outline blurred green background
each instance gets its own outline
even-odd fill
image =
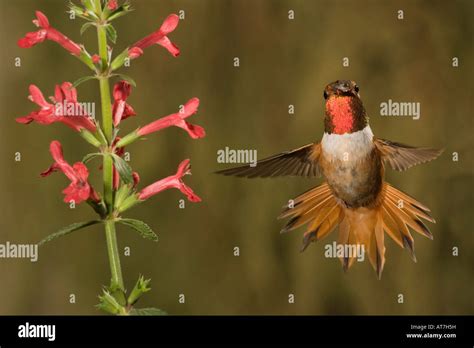
[[[192,96],[201,98],[200,111],[189,120],[206,128],[206,138],[192,141],[180,128],[168,129],[128,147],[133,168],[140,173],[143,186],[175,172],[178,163],[186,157],[192,160],[193,175],[185,180],[204,200],[199,204],[186,203],[186,209],[178,209],[179,191],[169,190],[125,214],[148,222],[160,236],[159,243],[148,242],[126,227],[118,226],[119,248],[131,247],[131,256],[121,258],[127,288],[131,289],[140,273],[152,279],[152,289],[139,305],[159,307],[174,314],[473,314],[473,164],[473,1],[380,1],[226,0],[174,1],[133,0],[135,12],[114,22],[119,35],[115,53],[159,27],[167,14],[185,10],[185,18],[169,38],[181,48],[181,56],[174,58],[159,46],[149,48],[123,72],[135,78],[137,85],[129,100],[139,115],[123,122],[123,133],[174,111]],[[211,172],[227,167],[216,162],[217,151],[228,146],[235,149],[257,149],[259,158],[319,140],[323,132],[323,87],[335,79],[352,79],[358,82],[374,133],[380,137],[409,144],[447,148],[441,158],[403,173],[387,170],[387,180],[430,207],[438,223],[430,226],[434,241],[415,235],[417,263],[412,262],[407,252],[388,239],[384,274],[380,282],[366,259],[344,275],[339,260],[324,258],[324,245],[337,237],[335,233],[322,242],[310,246],[304,254],[299,252],[303,229],[280,236],[281,221],[275,220],[283,204],[318,183],[320,179],[286,178],[250,180],[217,176]],[[68,180],[60,173],[41,180],[38,174],[51,164],[48,143],[54,139],[62,141],[66,158],[71,164],[93,149],[63,124],[22,126],[13,120],[37,108],[27,100],[29,83],[37,84],[46,95],[52,95],[55,84],[76,79],[87,74],[89,70],[52,41],[28,49],[17,48],[16,40],[35,28],[31,22],[35,9],[45,12],[53,26],[96,53],[96,34],[91,30],[80,36],[81,19],[69,20],[65,1],[41,0],[1,1],[1,97],[2,115],[0,119],[1,195],[0,243],[32,243],[70,223],[89,220],[94,214],[85,203],[72,210],[63,202],[61,192]],[[40,248],[39,261],[0,259],[0,314],[96,314],[97,295],[110,278],[103,226],[92,226]],[[379,104],[388,100],[421,102],[421,119],[379,117]],[[89,80],[78,88],[79,101],[98,101],[98,82]],[[91,162],[92,183],[99,184],[98,162]],[[342,57],[350,57],[350,67],[342,67]],[[233,57],[240,57],[240,68],[233,67]],[[452,57],[459,57],[459,67],[452,68]],[[295,115],[288,115],[288,104],[295,105]],[[288,20],[288,10],[295,10],[295,20]],[[76,304],[69,304],[69,294],[76,294]],[[295,304],[288,304],[288,294],[295,294]],[[184,305],[178,302],[179,293],[187,296]],[[16,151],[22,154],[21,162],[13,161]],[[452,152],[459,153],[459,162],[452,162]],[[452,247],[459,247],[459,256],[452,257]],[[404,304],[397,303],[397,294],[404,294]],[[404,11],[404,21],[396,18],[399,9]],[[235,246],[240,247],[240,257],[232,255]],[[14,58],[21,57],[21,67],[15,67]]]

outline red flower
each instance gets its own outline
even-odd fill
[[[192,98],[186,103],[180,112],[169,115],[155,121],[145,126],[140,128],[137,132],[139,136],[143,136],[160,130],[172,126],[176,126],[181,128],[187,131],[190,136],[194,139],[201,138],[205,136],[205,132],[203,128],[189,123],[184,119],[196,113],[199,105],[199,98]]]
[[[22,48],[29,48],[37,44],[42,42],[46,39],[57,42],[59,44],[64,48],[74,55],[79,56],[82,50],[80,46],[58,31],[50,26],[48,19],[42,12],[36,10],[36,15],[37,19],[32,22],[41,29],[35,32],[30,32],[26,34],[24,38],[21,38],[18,42],[18,46]]]
[[[98,64],[101,60],[100,56],[96,54],[94,54],[91,58],[93,63],[96,64]]]
[[[190,165],[190,160],[186,159],[180,163],[176,174],[165,178],[158,181],[146,187],[138,193],[138,198],[141,200],[145,200],[152,196],[157,194],[166,189],[175,188],[179,189],[182,193],[186,195],[189,201],[194,202],[200,202],[201,198],[194,193],[191,188],[184,184],[182,178],[186,175],[191,174]]]
[[[131,49],[138,48],[142,50],[154,44],[157,44],[162,46],[170,52],[173,56],[177,57],[180,53],[179,48],[170,41],[167,35],[176,29],[179,21],[179,17],[174,14],[170,14],[165,20],[159,29],[151,34],[140,40],[133,45]]]
[[[122,119],[125,119],[136,114],[133,109],[130,105],[126,103],[126,99],[127,99],[131,92],[131,85],[125,81],[119,81],[114,87],[113,95],[114,99],[113,110],[113,114],[114,126],[118,126]]]
[[[109,10],[113,10],[117,9],[118,5],[116,0],[109,0],[109,3],[108,1],[107,6]]]
[[[30,93],[29,99],[41,107],[39,111],[35,111],[26,116],[15,119],[19,123],[28,124],[34,121],[41,124],[46,125],[56,122],[61,122],[77,131],[84,129],[94,132],[96,131],[96,126],[90,116],[84,111],[82,107],[77,101],[77,92],[70,82],[64,82],[61,86],[56,85],[54,97],[50,97],[55,104],[51,104],[46,101],[42,93],[38,87],[34,85],[30,85],[29,89]]]
[[[62,191],[65,195],[64,202],[68,203],[71,201],[78,203],[90,199],[96,202],[101,201],[97,193],[90,185],[88,181],[89,172],[86,166],[81,162],[77,162],[72,166],[64,160],[61,144],[57,141],[52,141],[50,145],[50,152],[55,162],[45,171],[40,174],[43,177],[47,176],[56,171],[62,171],[71,182],[69,186]]]

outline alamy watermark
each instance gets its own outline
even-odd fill
[[[95,120],[95,102],[69,102],[65,99],[63,102],[59,102],[55,104],[55,115],[61,116],[72,117],[83,117],[88,116]]]
[[[386,102],[382,102],[380,105],[380,116],[406,116],[411,117],[415,120],[419,119],[421,115],[421,106],[420,102],[395,102],[390,99]]]
[[[359,262],[363,262],[365,258],[365,252],[364,245],[358,244],[339,244],[334,241],[332,244],[325,244],[325,252],[324,254],[326,258],[355,258]]]
[[[13,244],[8,241],[4,244],[0,244],[0,258],[29,258],[31,262],[36,262],[38,259],[38,244]]]
[[[248,163],[251,167],[255,167],[257,164],[257,150],[253,149],[230,149],[228,146],[223,149],[219,149],[217,152],[217,163]]]

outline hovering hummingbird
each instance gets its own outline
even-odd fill
[[[408,228],[432,239],[432,235],[421,219],[436,223],[429,214],[430,210],[412,197],[388,184],[384,179],[385,167],[387,163],[393,170],[403,171],[415,165],[433,160],[441,154],[443,150],[421,147],[414,147],[378,138],[373,135],[366,112],[359,94],[359,88],[354,81],[338,80],[327,85],[324,90],[325,107],[324,134],[320,142],[309,144],[291,151],[284,152],[258,161],[256,166],[244,166],[218,171],[220,174],[251,178],[260,177],[294,176],[315,177],[322,175],[326,182],[303,193],[284,209],[279,218],[290,218],[281,232],[288,232],[307,223],[307,229],[304,235],[301,251],[305,250],[310,243],[324,238],[338,226],[338,244],[347,245],[362,245],[380,280],[385,261],[384,231],[401,247],[408,249],[412,258],[416,262],[414,250],[414,240]],[[356,255],[345,255],[340,258],[344,271],[348,270],[356,259]]]

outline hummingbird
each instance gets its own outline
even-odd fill
[[[303,193],[286,205],[278,218],[285,218],[289,219],[280,232],[285,233],[307,224],[301,251],[305,250],[310,243],[323,239],[338,227],[337,245],[347,246],[354,246],[362,248],[380,280],[385,262],[385,233],[395,241],[400,247],[408,250],[412,259],[416,262],[414,240],[410,231],[416,232],[430,239],[434,238],[423,220],[435,223],[428,208],[414,198],[390,185],[384,179],[386,166],[397,171],[404,171],[413,166],[433,160],[441,154],[444,150],[425,147],[414,147],[375,137],[369,124],[369,119],[360,97],[358,85],[352,80],[338,80],[327,85],[323,93],[325,102],[324,133],[321,140],[313,143],[260,160],[253,166],[246,165],[218,171],[219,174],[251,178],[264,177],[295,176],[316,178],[322,176],[326,182]],[[355,263],[356,255],[346,253],[338,255],[345,272]]]

